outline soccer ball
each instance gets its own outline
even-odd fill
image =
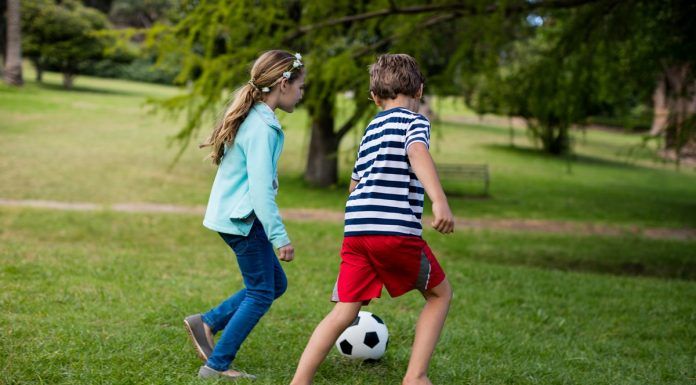
[[[367,360],[377,360],[383,356],[388,344],[388,331],[386,326],[380,318],[370,312],[360,311],[357,317],[354,321],[339,337],[336,342],[336,347],[341,354],[352,359]]]

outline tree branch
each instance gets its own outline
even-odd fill
[[[365,113],[365,109],[361,103],[356,103],[355,110],[350,118],[341,127],[336,133],[336,138],[339,140],[348,133],[363,115]],[[353,96],[357,98],[357,95]]]
[[[353,53],[352,57],[357,58],[370,53],[382,46],[391,42],[392,41],[404,36],[407,33],[402,33],[398,34],[394,34],[367,46]],[[420,27],[424,29],[438,24],[446,21],[453,20],[459,17],[463,17],[464,15],[458,12],[442,15],[437,15],[425,21]]]
[[[467,3],[434,4],[404,7],[397,7],[393,1],[390,8],[359,14],[346,16],[327,20],[317,23],[299,27],[283,40],[287,42],[297,38],[313,30],[319,29],[349,22],[357,22],[375,18],[401,14],[417,14],[435,12],[455,11],[471,15],[477,15],[494,13],[500,10],[500,5],[496,4],[492,4],[480,9]],[[588,3],[598,2],[603,0],[551,0],[531,2],[525,0],[515,5],[511,5],[503,8],[506,16],[527,11],[532,11],[538,9],[556,9],[573,8],[581,6]]]

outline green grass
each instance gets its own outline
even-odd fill
[[[29,81],[23,89],[0,87],[0,197],[8,199],[39,199],[105,203],[128,202],[150,202],[195,205],[205,204],[215,169],[203,160],[206,153],[195,146],[208,133],[205,127],[185,150],[179,162],[170,168],[179,147],[170,145],[168,140],[181,126],[181,120],[150,114],[144,104],[146,98],[171,96],[179,92],[175,88],[78,76],[75,91],[63,91],[57,74],[47,73],[44,86]],[[584,138],[577,133],[576,159],[568,170],[568,161],[546,155],[532,149],[522,130],[516,130],[516,147],[509,146],[508,128],[448,123],[435,123],[432,150],[436,161],[452,163],[488,163],[492,171],[491,196],[485,199],[473,197],[482,189],[475,181],[454,189],[465,194],[451,196],[450,202],[456,215],[468,217],[531,218],[589,221],[641,226],[696,227],[696,172],[687,166],[678,172],[672,166],[657,162],[653,148],[638,148],[642,140],[640,135],[589,130]],[[342,184],[329,190],[310,188],[302,180],[308,142],[307,115],[303,109],[293,115],[280,114],[286,132],[286,145],[281,160],[281,187],[278,199],[281,207],[315,207],[342,210],[345,198],[345,186],[360,133],[357,129],[344,140],[339,154]],[[472,113],[450,99],[442,103],[445,116]]]
[[[598,236],[463,230],[448,238],[426,229],[426,235],[456,289],[451,313],[432,365],[431,378],[439,384],[689,384],[696,378],[696,241],[656,240],[632,236]],[[0,384],[198,384],[194,376],[199,365],[180,323],[184,316],[209,309],[242,285],[234,257],[217,235],[202,228],[199,216],[69,212],[4,207],[0,215]],[[177,165],[170,167],[178,149],[167,144],[182,122],[147,113],[146,98],[173,96],[175,88],[79,76],[74,91],[61,90],[57,74],[47,73],[44,86],[29,81],[21,90],[0,85],[0,198],[93,202],[97,203],[142,202],[204,205],[215,172],[195,145],[206,133],[205,128],[184,152]],[[489,163],[492,172],[491,197],[475,198],[481,186],[444,181],[447,187],[464,194],[449,197],[454,211],[459,217],[562,219],[632,226],[696,227],[696,171],[658,163],[653,147],[641,148],[639,135],[599,131],[577,134],[574,163],[533,151],[522,130],[515,130],[515,147],[509,145],[509,128],[436,122],[433,133],[433,155],[439,163]],[[340,224],[288,222],[298,259],[285,265],[291,286],[244,344],[236,365],[260,376],[259,384],[287,383],[312,328],[331,307],[328,299],[336,276],[342,231]],[[398,300],[377,300],[367,309],[381,315],[390,327],[391,341],[386,357],[376,365],[350,363],[333,352],[318,373],[317,384],[397,384],[407,364],[413,328],[422,300],[412,292]],[[345,183],[329,189],[310,188],[301,179],[308,142],[307,113],[301,109],[296,114],[280,116],[287,135],[281,163],[280,208],[307,207],[343,210]],[[343,181],[347,179],[360,133],[357,129],[344,140],[339,156]],[[452,100],[445,100],[439,109],[444,117],[473,114]]]
[[[438,384],[689,384],[696,375],[696,309],[696,285],[693,274],[695,242],[656,241],[591,237],[570,237],[461,231],[451,237],[425,232],[453,284],[455,295],[447,325],[432,363],[431,378]],[[180,323],[184,315],[206,310],[240,287],[241,282],[233,255],[215,233],[202,229],[198,216],[68,212],[0,208],[0,383],[6,384],[198,384],[195,375],[199,363]],[[244,344],[235,364],[260,376],[259,384],[287,383],[312,328],[331,307],[328,300],[336,274],[341,237],[341,225],[289,222],[288,227],[297,251],[296,261],[285,265],[290,284],[288,292],[277,302]],[[392,339],[385,358],[376,365],[356,365],[333,352],[319,371],[316,384],[397,384],[407,364],[414,323],[423,301],[413,292],[397,300],[377,300],[367,308],[385,319]],[[625,263],[644,264],[649,275],[686,278],[686,280],[617,275]],[[684,275],[684,267],[691,265],[691,275]],[[591,273],[598,266],[601,274]]]

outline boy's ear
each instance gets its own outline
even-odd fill
[[[422,82],[416,95],[416,99],[420,100],[421,98],[422,100],[423,94],[424,85]]]
[[[374,92],[370,91],[371,97],[376,106],[380,107],[381,109],[382,105],[382,101],[379,97],[374,94]]]

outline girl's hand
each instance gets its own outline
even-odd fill
[[[291,244],[287,244],[287,245],[280,247],[278,250],[279,255],[278,258],[282,261],[291,262],[294,258],[294,249],[292,245]]]

